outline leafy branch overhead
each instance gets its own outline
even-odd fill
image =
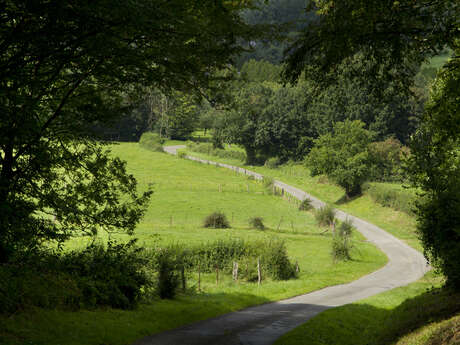
[[[238,42],[245,42],[253,30],[240,19],[240,11],[252,3],[181,0],[167,1],[108,1],[86,2],[12,1],[3,1],[0,19],[0,161],[0,261],[5,261],[20,249],[32,248],[42,240],[53,238],[62,240],[76,231],[95,233],[98,229],[113,231],[118,229],[131,233],[146,207],[151,191],[137,192],[135,179],[128,174],[124,163],[111,157],[97,142],[91,140],[89,130],[93,124],[106,122],[117,116],[127,107],[126,99],[135,99],[142,86],[155,87],[164,91],[202,89],[206,88],[214,78],[214,71],[225,68],[232,61],[232,57],[244,49]]]

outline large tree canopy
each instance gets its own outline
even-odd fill
[[[75,231],[96,232],[101,229],[110,231],[121,230],[132,232],[148,201],[149,191],[138,195],[134,178],[127,174],[123,162],[110,157],[98,144],[87,137],[87,130],[95,121],[99,123],[120,113],[127,95],[133,96],[140,85],[157,87],[163,90],[179,89],[184,90],[206,88],[216,69],[224,68],[242,48],[237,43],[251,31],[239,18],[240,9],[251,2],[241,2],[205,0],[65,1],[38,0],[34,1],[0,0],[0,261],[5,261],[21,248],[31,248],[43,239],[56,238],[62,240]]]

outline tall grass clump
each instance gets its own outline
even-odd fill
[[[214,212],[206,217],[203,224],[203,227],[208,228],[230,228],[230,225],[225,214],[221,212]]]
[[[163,144],[165,140],[161,138],[159,134],[152,132],[146,132],[141,135],[139,142],[139,145],[145,149],[157,152],[164,152],[163,148]]]
[[[414,212],[414,204],[417,197],[415,190],[411,189],[406,189],[401,186],[397,184],[381,183],[368,183],[364,185],[364,189],[365,193],[369,195],[375,202],[383,206],[390,207],[396,210],[404,212],[412,216]]]
[[[350,260],[351,256],[350,252],[352,247],[350,239],[354,228],[353,227],[351,221],[347,219],[339,225],[337,231],[333,234],[331,255],[334,262]]]
[[[299,210],[302,211],[308,211],[312,209],[313,207],[311,203],[312,201],[310,199],[306,198],[304,200],[303,199],[299,205]]]
[[[315,211],[314,215],[317,222],[319,226],[330,226],[334,223],[335,217],[335,211],[333,207],[328,204],[322,207],[321,207]]]

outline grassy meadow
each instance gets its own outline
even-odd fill
[[[323,201],[331,204],[335,207],[368,221],[386,230],[404,241],[417,250],[422,251],[422,248],[415,232],[415,218],[404,212],[395,210],[389,207],[385,207],[375,202],[369,194],[365,193],[359,197],[347,201],[344,196],[344,192],[342,188],[334,184],[329,182],[325,176],[319,176],[311,177],[308,169],[300,163],[283,165],[275,169],[271,169],[264,166],[246,166],[242,161],[234,159],[226,159],[195,152],[188,151],[189,154],[199,157],[239,166],[243,166],[248,169],[279,180],[304,190]],[[393,184],[385,184],[392,188],[401,188],[398,186],[394,187]]]
[[[154,299],[143,303],[134,310],[105,309],[72,311],[33,309],[27,310],[8,317],[0,316],[0,344],[7,344],[121,344],[128,344],[141,337],[253,305],[277,300],[312,291],[327,286],[351,281],[384,265],[388,259],[357,232],[353,236],[352,261],[333,264],[331,257],[331,233],[320,234],[325,230],[316,226],[312,213],[298,210],[298,202],[272,195],[260,183],[225,169],[205,165],[164,154],[145,150],[136,143],[122,143],[111,147],[114,154],[127,161],[127,169],[138,179],[140,191],[150,188],[154,190],[149,207],[143,220],[138,226],[135,234],[140,245],[148,248],[172,245],[197,245],[223,239],[243,239],[247,241],[278,238],[285,242],[291,262],[298,262],[300,269],[299,278],[286,281],[264,280],[260,286],[255,283],[233,282],[230,275],[221,275],[217,286],[214,273],[201,274],[201,292],[197,291],[197,274],[189,274],[188,281],[189,290],[173,300]],[[202,227],[204,217],[215,211],[223,211],[231,223],[231,229],[206,229]],[[252,230],[247,219],[255,216],[262,217],[267,230]],[[91,240],[79,237],[68,243],[68,249],[82,247]],[[120,240],[128,239],[127,235],[111,235]],[[102,240],[107,237],[101,234]]]

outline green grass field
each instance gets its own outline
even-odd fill
[[[418,250],[423,251],[415,231],[415,219],[406,213],[382,206],[372,200],[370,196],[364,193],[362,196],[348,201],[344,201],[344,192],[342,188],[329,182],[325,176],[319,176],[311,177],[309,170],[301,164],[291,164],[281,166],[276,169],[272,169],[262,166],[245,166],[247,169],[255,171],[264,175],[269,176],[304,190],[325,202],[333,204],[335,207],[366,220],[386,230]],[[189,152],[189,154],[199,157],[240,166],[244,166],[243,162],[235,159],[225,159],[194,152]]]
[[[280,282],[265,280],[260,287],[255,283],[234,283],[229,276],[221,276],[217,287],[213,273],[202,276],[202,293],[192,291],[181,295],[175,300],[155,300],[140,305],[137,309],[129,311],[106,309],[73,312],[53,310],[33,309],[18,313],[10,317],[0,317],[0,344],[127,344],[143,336],[253,305],[273,301],[318,289],[327,286],[351,281],[384,265],[387,260],[385,256],[356,233],[353,237],[354,248],[352,261],[333,264],[330,254],[331,238],[329,234],[319,235],[323,230],[316,226],[311,213],[298,211],[298,203],[268,194],[261,182],[256,182],[226,169],[209,166],[140,148],[137,143],[123,143],[112,147],[113,153],[128,162],[127,169],[139,180],[139,190],[145,190],[150,184],[154,191],[146,216],[135,231],[141,245],[147,247],[180,244],[194,245],[227,238],[239,238],[247,240],[278,238],[284,239],[290,259],[299,263],[300,269],[299,278]],[[229,219],[233,228],[224,230],[202,228],[203,217],[217,210],[223,211]],[[249,227],[248,218],[252,216],[263,217],[268,230],[254,230]],[[81,238],[69,242],[68,249],[83,246],[88,241]],[[192,274],[189,280],[189,286],[196,287],[196,277]],[[122,240],[128,236],[115,235]]]

